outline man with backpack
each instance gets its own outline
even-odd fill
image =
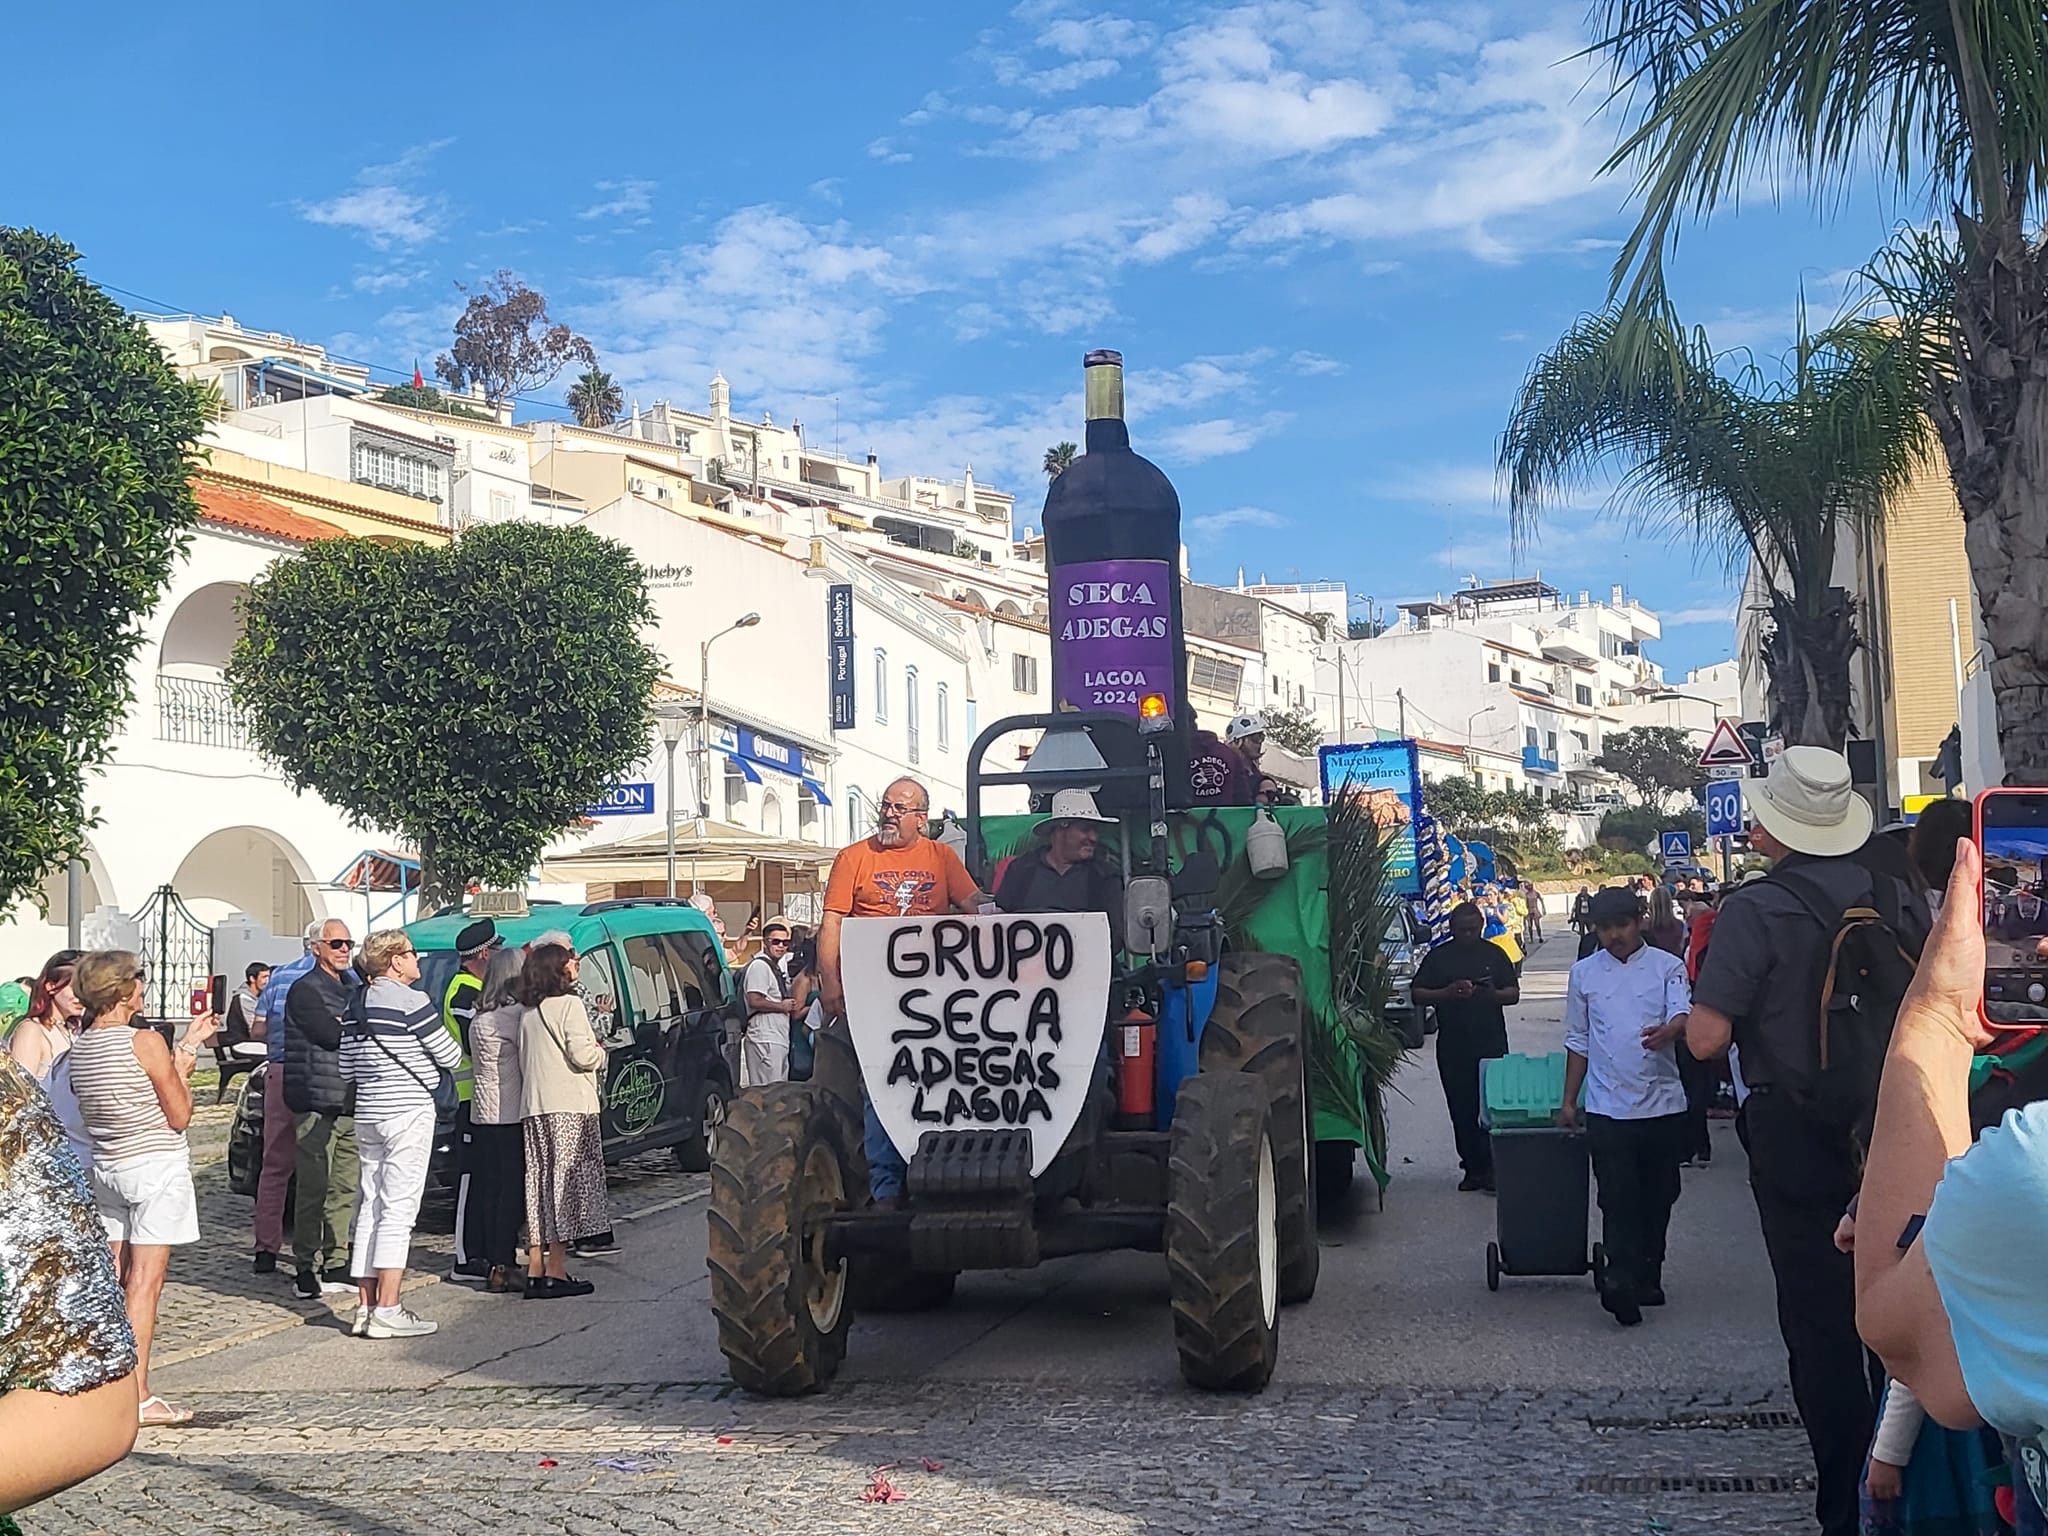
[[[1817,1471],[1816,1513],[1825,1536],[1853,1536],[1858,1529],[1858,1489],[1875,1422],[1875,1400],[1867,1358],[1856,1330],[1853,1259],[1834,1248],[1833,1231],[1858,1188],[1886,1048],[1927,930],[1925,909],[1902,881],[1858,859],[1874,825],[1871,808],[1854,790],[1847,759],[1827,749],[1797,745],[1780,754],[1765,780],[1750,782],[1751,845],[1773,863],[1772,874],[1729,891],[1720,906],[1694,992],[1687,1043],[1703,1059],[1737,1045],[1747,1095],[1737,1121],[1772,1270],[1794,1396],[1808,1435]]]

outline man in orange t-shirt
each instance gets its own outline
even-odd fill
[[[905,777],[889,785],[880,804],[877,831],[870,837],[849,846],[836,855],[827,886],[818,948],[823,1005],[828,1019],[846,1013],[841,959],[841,927],[847,917],[939,915],[950,911],[973,912],[981,900],[972,876],[952,849],[923,835],[930,802],[925,785]],[[892,1209],[902,1193],[905,1163],[869,1105],[865,1111],[865,1143],[871,1176],[871,1192],[878,1206]]]

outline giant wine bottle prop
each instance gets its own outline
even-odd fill
[[[1146,698],[1163,698],[1174,725],[1165,746],[1168,802],[1179,807],[1188,804],[1187,766],[1191,733],[1180,580],[1180,503],[1167,475],[1132,450],[1123,414],[1122,357],[1117,351],[1098,350],[1085,356],[1086,448],[1048,487],[1043,517],[1049,578],[1053,707],[1057,710],[1108,711],[1138,716]],[[1137,809],[1144,803],[1141,789],[1111,795],[1122,808]],[[1120,755],[1104,745],[1113,764]]]

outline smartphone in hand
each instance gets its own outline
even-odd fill
[[[1983,857],[1983,926],[1987,956],[1981,1015],[1988,1028],[2007,1031],[2048,1026],[2048,789],[2000,789],[1985,790],[1974,802],[1975,837]]]

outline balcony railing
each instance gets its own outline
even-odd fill
[[[1525,745],[1522,750],[1522,760],[1525,771],[1540,772],[1554,774],[1559,773],[1559,763],[1555,757],[1544,755],[1543,749],[1533,745]]]
[[[224,682],[159,674],[157,679],[158,737],[164,741],[241,750],[254,750],[247,716],[235,706],[229,686]]]

